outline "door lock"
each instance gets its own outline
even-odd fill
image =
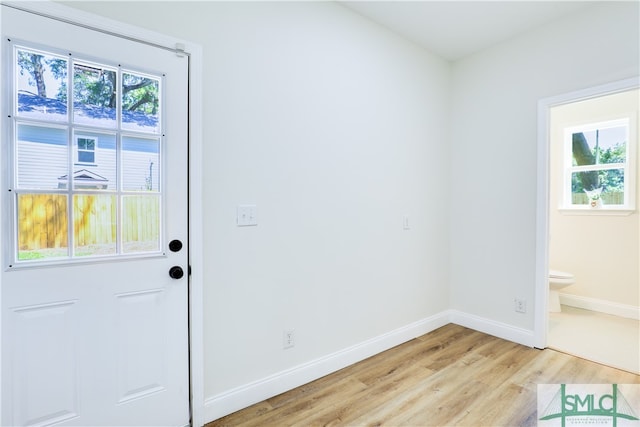
[[[184,276],[184,272],[182,268],[179,266],[174,266],[170,268],[169,272],[169,276],[174,279],[179,279],[183,277]]]
[[[169,249],[173,252],[177,252],[181,250],[183,246],[182,242],[180,240],[174,239],[176,240],[172,240],[169,244]]]

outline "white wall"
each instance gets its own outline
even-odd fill
[[[638,75],[639,63],[638,2],[617,3],[607,2],[538,29],[453,64],[452,85],[453,89],[451,127],[452,170],[451,179],[452,202],[451,225],[451,308],[527,329],[533,329],[534,320],[536,204],[536,174],[537,102],[541,99]],[[529,307],[526,314],[514,313],[513,297],[525,298]]]
[[[211,126],[204,135],[212,135],[212,145],[205,146],[207,195],[205,205],[212,215],[207,230],[207,314],[205,330],[211,333],[206,342],[208,394],[215,393],[339,350],[448,308],[447,247],[448,188],[441,180],[448,175],[447,115],[449,66],[334,4],[301,4],[212,5],[216,42],[212,47],[212,95]],[[236,204],[257,203],[259,219],[258,228],[236,228],[234,222]],[[296,328],[296,348],[282,351],[282,328]],[[402,215],[409,214],[412,230],[402,230]]]
[[[144,13],[149,3],[126,2],[126,7],[113,7],[116,3],[73,3],[68,4],[202,44],[204,56],[204,122],[205,290],[205,398],[212,398],[437,314],[448,308],[449,135],[450,65],[337,4],[322,2],[284,3],[156,2],[152,16]],[[259,226],[242,228],[234,225],[237,204],[257,203]],[[282,336],[284,328],[295,328],[296,346],[283,351]],[[409,215],[411,230],[403,230],[402,215]],[[209,413],[220,414],[219,407]]]
[[[598,122],[631,116],[630,142],[634,140],[637,148],[638,140],[637,127],[639,104],[639,89],[624,92],[557,106],[550,110],[550,143],[549,264],[551,268],[570,272],[576,277],[576,283],[562,290],[563,293],[598,299],[607,302],[611,302],[638,307],[640,298],[639,254],[640,246],[640,216],[637,210],[629,215],[611,215],[602,210],[591,211],[586,214],[560,210],[562,198],[564,155],[564,131],[567,127]],[[640,185],[636,185],[635,192],[636,201],[640,201]],[[637,165],[640,157],[637,150],[634,154]],[[629,185],[638,181],[637,175],[634,182],[627,178]]]

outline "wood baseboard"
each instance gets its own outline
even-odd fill
[[[455,310],[449,310],[451,323],[452,323],[494,336],[530,347],[534,347],[534,331],[516,327],[500,322]]]
[[[618,316],[638,320],[640,320],[640,307],[612,302],[600,299],[593,298],[564,293],[560,293],[560,300],[561,304],[569,306]]]

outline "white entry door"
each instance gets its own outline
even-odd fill
[[[165,425],[180,426],[189,424],[187,197],[188,125],[188,58],[174,52],[40,16],[2,5],[2,173],[1,364],[1,425],[109,425]]]

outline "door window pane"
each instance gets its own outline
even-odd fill
[[[112,195],[74,195],[74,256],[83,256],[110,255],[116,253],[117,238],[116,215],[117,210],[116,201],[116,197]]]
[[[16,95],[17,101],[17,116],[41,120],[60,121],[67,121],[67,59],[63,57],[26,49],[18,48],[16,52],[15,74],[17,91]]]
[[[122,75],[122,128],[126,130],[140,131],[158,133],[160,128],[159,124],[160,98],[159,88],[161,82],[157,79],[137,74],[124,72]]]
[[[161,138],[160,107],[161,77],[133,71],[123,72],[119,65],[93,62],[63,52],[51,53],[25,47],[14,46],[13,78],[16,83],[12,106],[13,146],[8,151],[15,157],[10,161],[16,217],[14,261],[60,258],[75,259],[87,257],[161,253]]]
[[[74,72],[73,77],[74,117],[74,122],[78,124],[113,128],[117,126],[116,117],[116,71],[100,65],[75,62],[73,68]]]
[[[18,224],[17,228],[18,252],[18,260],[43,260],[68,256],[67,207],[67,196],[54,194],[17,194]]]
[[[160,197],[152,195],[134,195],[123,197],[123,253],[133,253],[156,252],[160,250]]]
[[[160,165],[160,141],[156,138],[141,138],[124,136],[122,146],[123,191],[159,191]]]
[[[66,188],[66,183],[68,172],[68,132],[67,128],[20,124],[16,128],[17,187],[25,189],[49,189]]]

